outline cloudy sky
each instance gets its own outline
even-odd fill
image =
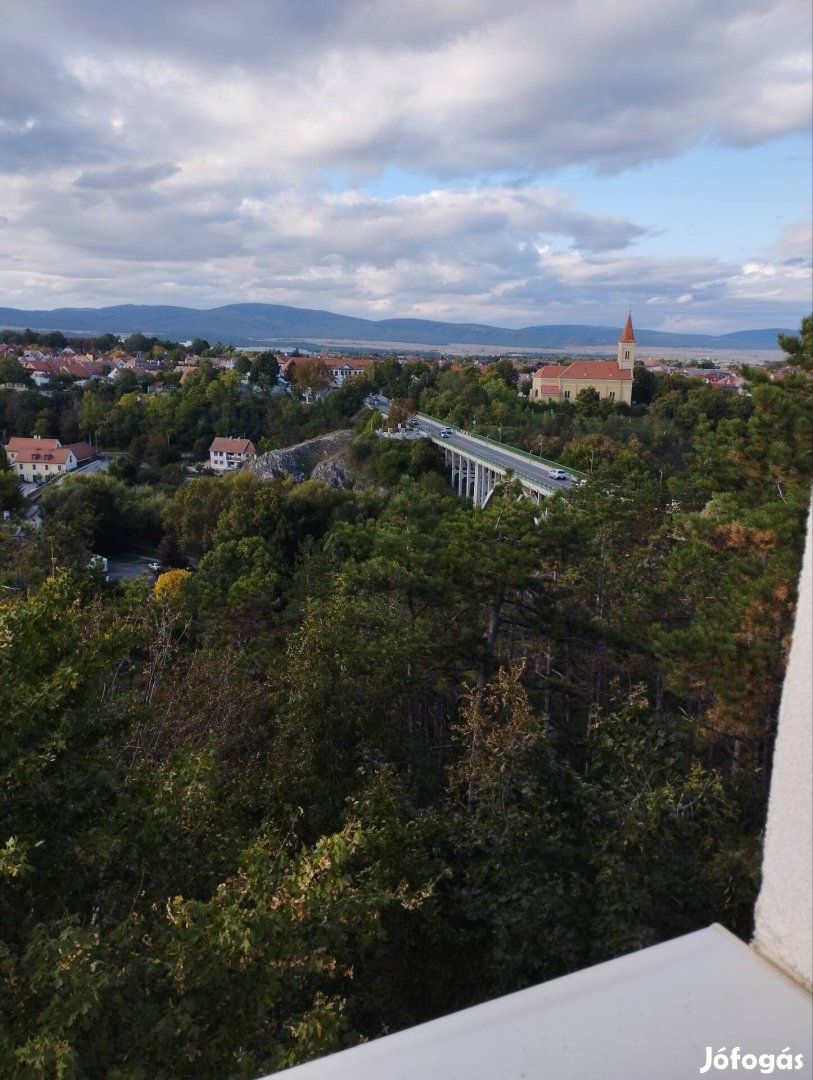
[[[620,326],[631,307],[637,327],[719,332],[756,327],[795,326],[811,308],[811,20],[809,0],[366,0],[4,0],[0,44],[0,306],[40,308],[146,302],[208,307],[237,302],[283,303],[373,318],[409,316],[512,326],[573,322]]]

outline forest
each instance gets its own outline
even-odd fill
[[[311,405],[203,366],[173,394],[68,386],[62,395],[0,393],[3,426],[72,438],[103,430],[103,444],[126,450],[108,475],[73,479],[43,494],[40,530],[14,514],[0,530],[0,1073],[11,1078],[252,1078],[718,922],[747,941],[757,892],[773,739],[792,625],[813,462],[813,316],[797,337],[780,340],[791,365],[780,378],[749,368],[745,397],[674,376],[637,375],[633,407],[609,406],[587,393],[572,405],[540,408],[518,398],[512,365],[450,371],[389,361]],[[538,506],[520,498],[510,476],[482,511],[453,496],[433,445],[377,440],[376,415],[363,404],[372,382],[396,400],[582,469],[589,481]],[[245,433],[269,449],[342,427],[357,432],[350,456],[366,481],[350,491],[285,477],[261,481],[249,473],[188,478],[186,464],[214,434]],[[166,571],[156,581],[107,582],[89,557],[135,541],[161,546]]]

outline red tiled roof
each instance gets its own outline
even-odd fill
[[[61,364],[61,371],[66,372],[72,376],[80,379],[87,378],[91,373],[86,362],[77,360],[70,360]]]
[[[61,445],[58,439],[52,438],[38,438],[12,437],[5,446],[6,451],[17,453],[32,450],[52,450],[60,447]]]
[[[223,437],[216,437],[213,441],[210,447],[210,452],[245,453],[256,455],[256,450],[252,442],[246,439],[238,439]]]
[[[30,371],[37,371],[52,374],[57,374],[61,368],[61,363],[50,359],[43,359],[39,360],[27,359],[23,361],[24,368]]]
[[[88,443],[83,441],[71,444],[68,444],[65,448],[71,450],[78,461],[83,461],[92,459],[97,456],[95,449]]]
[[[92,375],[102,375],[104,364],[99,361],[89,361],[83,358],[58,357],[39,360],[27,359],[24,363],[24,367],[30,371],[35,371],[55,375],[61,372],[66,372],[78,378],[86,378]]]
[[[34,450],[29,449],[16,453],[14,465],[37,462],[46,462],[58,464],[66,464],[72,452],[69,447],[62,447],[53,449],[47,448]]]
[[[619,343],[634,343],[635,341],[631,317],[631,312],[629,312],[621,338],[619,339]]]
[[[600,381],[610,380],[615,381],[632,381],[632,370],[620,369],[616,361],[593,361],[579,360],[572,363],[566,370],[562,377],[571,380]]]
[[[559,378],[565,370],[567,370],[568,365],[547,365],[537,370],[534,377],[551,378]]]

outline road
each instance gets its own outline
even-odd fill
[[[150,569],[150,563],[154,561],[156,555],[138,555],[132,554],[128,556],[110,557],[108,571],[110,580],[115,581],[127,578],[131,579],[142,578],[154,583],[156,576]]]
[[[490,441],[486,442],[459,430],[450,427],[451,434],[443,439],[440,435],[441,430],[446,426],[419,414],[420,431],[442,440],[442,443],[450,448],[481,455],[503,468],[509,468],[530,478],[541,482],[553,489],[568,490],[576,483],[572,477],[562,480],[555,479],[550,476],[549,467],[524,456],[520,450],[518,457],[511,451],[515,448],[509,447],[502,448]]]
[[[27,483],[21,483],[20,487],[23,497],[30,498],[35,495],[50,483],[59,487],[66,478],[81,475],[85,475],[107,471],[111,460],[107,458],[99,458],[75,470],[74,470],[49,479],[45,482]]]
[[[419,427],[418,434],[430,435],[444,445],[463,452],[477,453],[504,468],[509,468],[543,484],[554,490],[569,490],[578,481],[569,476],[564,480],[553,479],[550,475],[550,466],[526,456],[522,452],[508,446],[503,447],[490,441],[485,441],[461,431],[450,427],[451,434],[443,439],[439,433],[447,426],[424,415],[418,413]],[[370,406],[378,409],[386,415],[389,405],[389,400],[376,394],[366,400]]]

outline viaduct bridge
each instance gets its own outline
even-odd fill
[[[476,506],[483,507],[487,504],[496,486],[503,481],[510,469],[512,477],[520,483],[524,496],[537,503],[557,490],[567,490],[585,479],[585,474],[499,442],[450,428],[434,418],[420,412],[417,416],[420,436],[429,438],[443,449],[446,463],[451,472],[452,485],[461,497],[471,498]],[[369,402],[386,414],[389,404],[385,398],[374,398]]]

